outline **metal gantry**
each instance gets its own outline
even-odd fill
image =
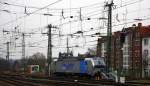
[[[25,33],[22,33],[22,59],[25,59]],[[25,61],[23,61],[23,65],[24,71],[25,73]]]
[[[106,7],[108,7],[108,18],[107,31],[107,55],[106,62],[107,70],[106,68],[107,72],[109,72],[111,68],[110,69],[111,59],[111,40],[112,36],[111,38],[112,34],[112,10],[113,4],[114,6],[113,0],[110,2],[112,3],[108,3],[108,1],[105,6]]]
[[[51,25],[53,24],[50,24],[47,26],[48,30],[48,45],[47,56],[48,68],[48,72],[49,78],[51,75],[51,69],[52,55],[52,28],[58,28],[54,26]]]

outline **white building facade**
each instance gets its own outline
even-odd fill
[[[123,53],[123,69],[129,69],[129,50],[128,45],[129,47],[128,42],[128,36],[125,36],[125,43],[124,41],[122,49]]]
[[[150,37],[145,37],[143,38],[142,39],[142,60],[143,72],[143,76],[150,76]]]
[[[101,43],[101,57],[105,57],[106,49],[106,43]]]

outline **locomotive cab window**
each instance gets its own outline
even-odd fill
[[[85,65],[87,65],[87,61],[85,61]]]

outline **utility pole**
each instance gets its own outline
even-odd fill
[[[50,78],[51,74],[51,69],[52,55],[52,35],[51,31],[52,33],[52,28],[58,28],[54,26],[51,25],[53,24],[50,24],[46,27],[49,29],[48,32],[48,48],[47,55],[48,69],[48,74]]]
[[[80,13],[79,17],[80,23],[81,31],[83,31],[82,24],[82,11],[80,7],[80,11],[79,15]],[[83,32],[82,35],[83,37]]]
[[[68,35],[67,38],[67,48],[66,46],[67,50],[67,55],[69,55],[69,47],[68,44],[69,46],[68,42],[69,40],[68,39]]]
[[[9,64],[9,46],[10,42],[5,43],[7,44],[7,53],[6,60]]]
[[[113,0],[110,2],[112,3],[108,3],[108,1],[105,6],[106,7],[108,7],[108,18],[107,31],[107,42],[108,40],[107,45],[107,54],[106,63],[107,69],[106,69],[108,73],[110,71],[111,57],[111,43],[112,29],[112,10],[113,4],[114,6]]]
[[[22,59],[24,59],[23,64],[24,68],[23,66],[24,69],[24,73],[25,71],[25,33],[22,33]]]
[[[10,66],[9,58],[10,54],[9,56],[10,52],[9,54],[9,48],[10,42],[7,42],[5,43],[7,47],[7,53],[6,58],[7,66],[7,70],[9,70]]]
[[[48,74],[50,78],[51,72],[51,67],[50,63],[51,65],[52,55],[52,49],[51,36],[51,31],[52,25],[50,25],[52,24],[48,25],[48,30],[49,28],[48,33],[48,49],[47,54],[48,68]]]

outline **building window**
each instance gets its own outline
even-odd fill
[[[140,35],[138,31],[136,34],[136,37],[139,37]]]
[[[148,45],[148,39],[144,39],[144,45]]]
[[[143,55],[145,60],[146,59],[148,58],[148,53],[149,55],[148,50],[144,50]]]
[[[128,69],[128,64],[129,60],[128,57],[124,56],[126,57],[123,57],[123,68]]]
[[[104,50],[107,50],[107,43],[103,43],[104,47]]]
[[[140,42],[138,41],[136,41],[135,44],[135,46],[140,46]]]

